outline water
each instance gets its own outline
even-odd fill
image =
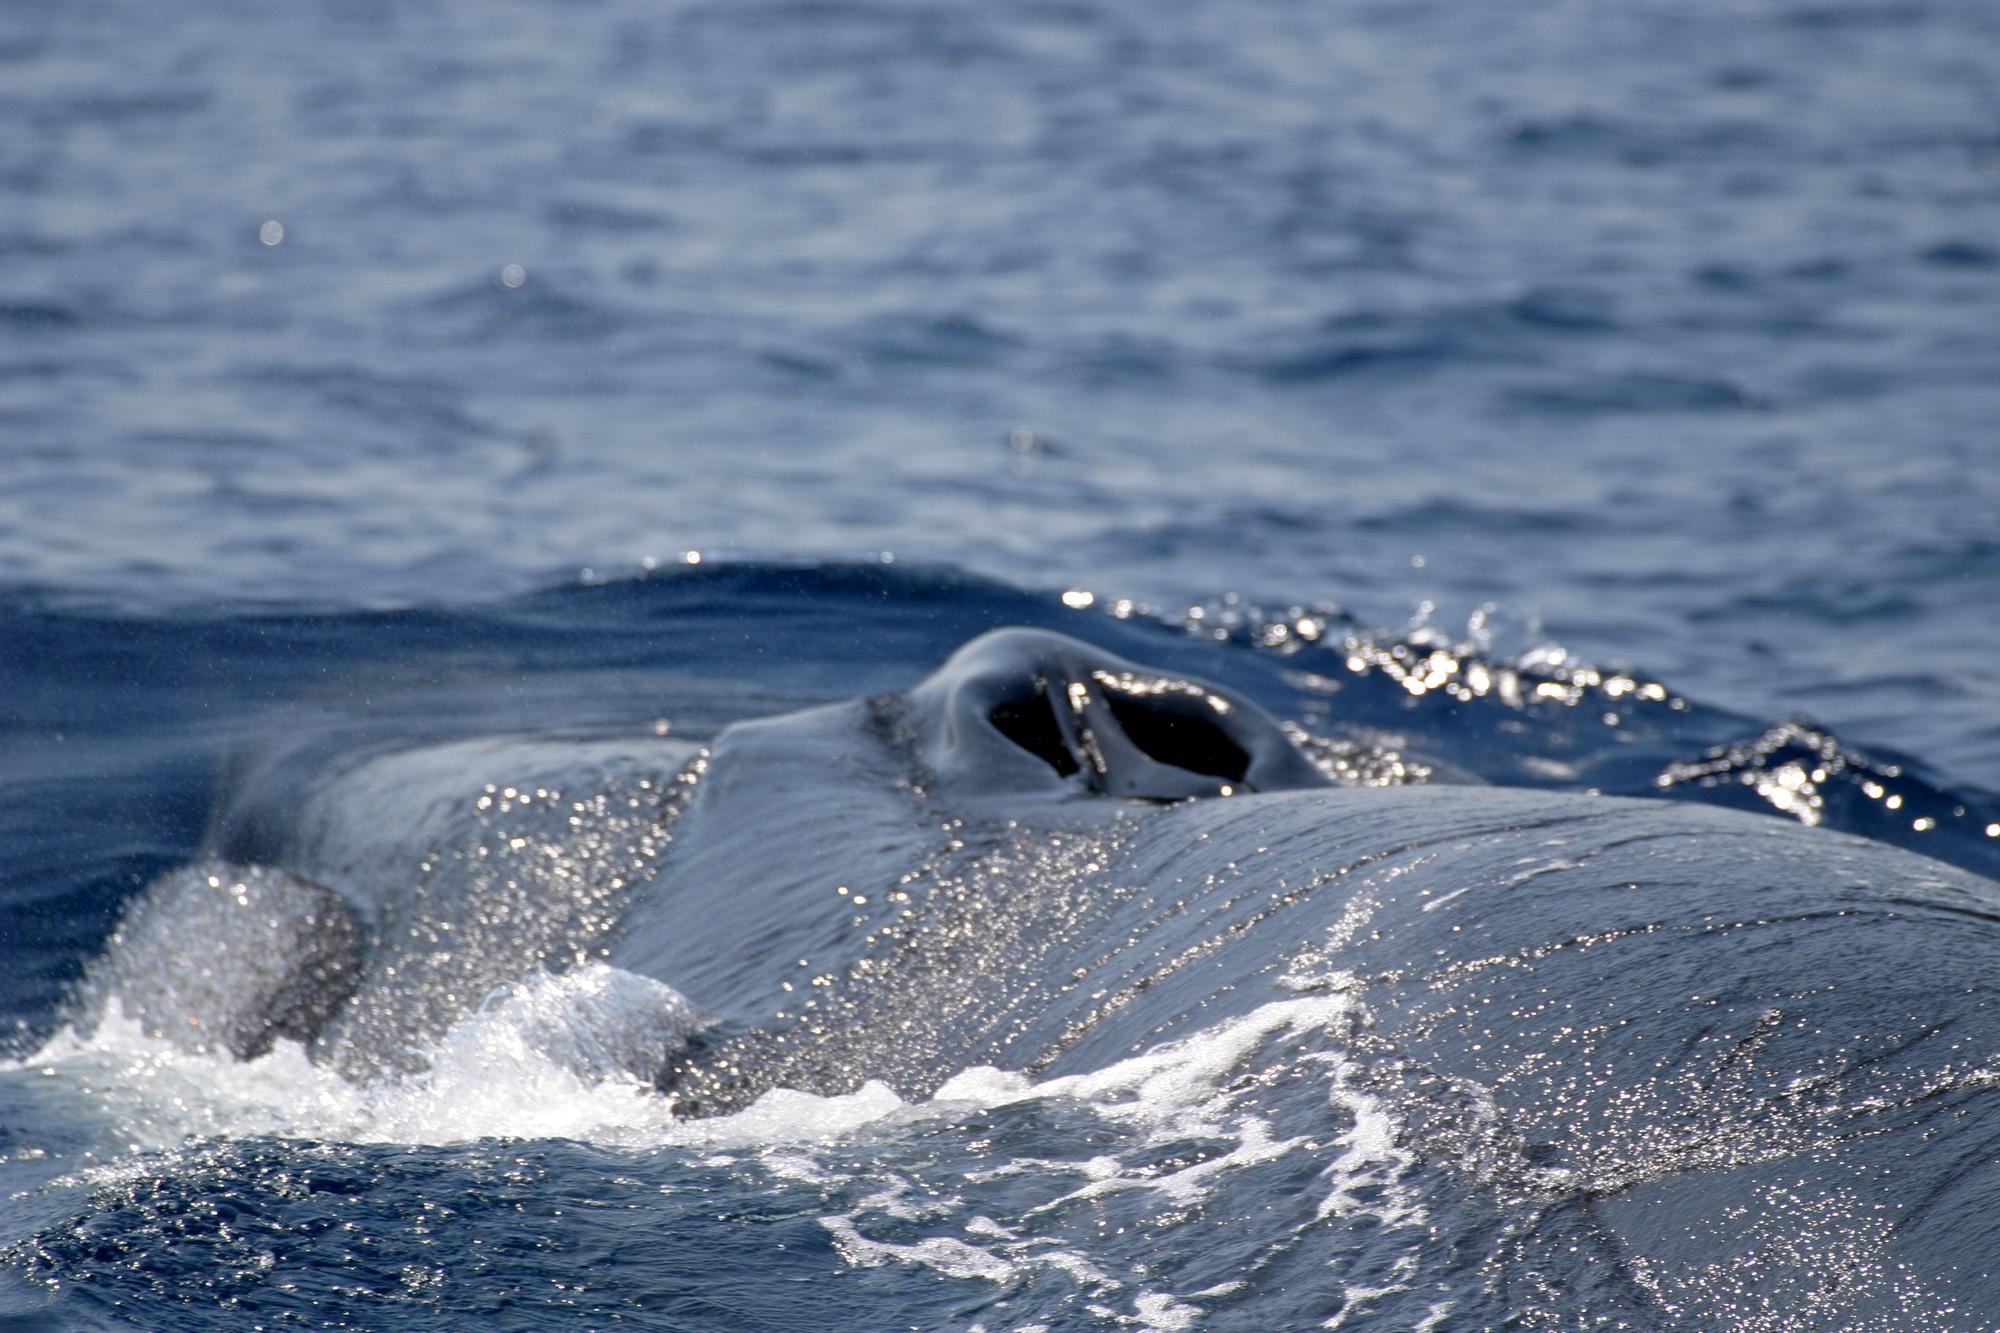
[[[66,997],[142,886],[213,846],[225,806],[255,792],[280,819],[356,756],[499,735],[563,747],[657,737],[706,745],[730,722],[910,686],[981,630],[1031,623],[1240,690],[1367,771],[1727,805],[1905,848],[1990,877],[2000,773],[2000,469],[1992,462],[2000,297],[2000,22],[1986,4],[1362,5],[551,4],[156,8],[89,0],[0,12],[0,943],[9,1053],[51,1052],[0,1074],[0,1232],[19,1326],[463,1326],[765,1327],[1416,1326],[1568,1326],[1521,1285],[1544,1221],[1437,1174],[1350,1044],[1338,994],[1065,1076],[938,1069],[945,1088],[819,1087],[704,1122],[522,1046],[520,1013],[465,1032],[427,1082],[356,1085],[282,1047],[258,1064],[189,1056],[134,1031],[64,1036]],[[1677,1306],[1660,1289],[1576,1307],[1630,1325],[1782,1326],[1797,1310]],[[1231,1082],[1241,1068],[1313,1073],[1310,1100]],[[1906,1292],[1909,1326],[1984,1327]],[[1491,1268],[1434,1252],[1491,1239]]]

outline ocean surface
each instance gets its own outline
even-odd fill
[[[265,4],[26,0],[0,12],[0,1329],[1991,1328],[2000,1317],[1948,1292],[1994,1292],[2000,1241],[1967,1228],[1922,1291],[1855,1258],[1820,1286],[1671,1284],[1614,1252],[1555,1296],[1535,1276],[1598,1235],[1553,1194],[1454,1171],[1351,1041],[1355,997],[1318,990],[1063,1074],[991,1062],[786,1088],[704,1120],[622,1074],[580,1073],[521,1035],[577,1022],[589,968],[516,984],[421,1051],[422,1070],[349,1077],[288,1042],[247,1063],[83,1016],[91,961],[149,885],[216,854],[259,850],[229,812],[301,820],[369,759],[494,743],[571,755],[641,740],[708,747],[731,723],[911,688],[983,631],[1029,624],[1255,701],[1348,785],[1473,785],[1717,808],[1921,855],[1969,884],[2000,871],[2000,14],[1987,0],[1562,3],[641,3],[637,0]],[[2000,1027],[1976,1005],[1952,1029],[1968,1059],[2000,1052]],[[1954,1082],[1958,1122],[2000,1138],[2000,1108]],[[1920,978],[1935,960],[1918,950],[1877,964]],[[1890,1178],[1912,1148],[1862,1163]]]

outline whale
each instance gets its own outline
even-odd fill
[[[1282,1096],[1298,1005],[1340,1016],[1325,1032],[1464,1224],[1436,1228],[1450,1263],[1499,1276],[1481,1290],[1493,1323],[1567,1328],[1585,1312],[1633,1327],[1936,1327],[2000,1304],[2000,886],[1971,872],[1850,835],[1709,806],[1354,773],[1243,695],[1042,630],[1005,629],[972,639],[917,686],[730,726],[705,747],[651,736],[585,742],[499,737],[350,756],[280,801],[255,783],[218,809],[209,852],[137,897],[85,982],[82,1023],[115,1008],[179,1044],[248,1060],[287,1040],[357,1082],[413,1076],[453,1025],[535,978],[592,977],[559,1044],[589,1074],[638,1080],[690,1118],[730,1113],[779,1088],[835,1095],[878,1081],[911,1099],[937,1096],[974,1067],[1043,1080],[1083,1075],[1238,1023],[1265,1035],[1237,1052],[1238,1076]]]

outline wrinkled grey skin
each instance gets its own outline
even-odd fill
[[[916,690],[730,727],[704,762],[669,747],[514,746],[375,758],[308,799],[283,856],[285,870],[336,890],[372,941],[366,963],[328,976],[319,1054],[360,1075],[420,1065],[422,1045],[510,973],[600,959],[678,989],[712,1020],[664,1058],[656,1079],[691,1114],[729,1109],[776,1085],[840,1092],[877,1077],[916,1097],[974,1063],[1052,1074],[1087,1070],[1300,993],[1339,992],[1354,1001],[1348,1042],[1413,1152],[1473,1190],[1534,1210],[1606,1269],[1569,1275],[1657,1327],[1981,1327],[1963,1312],[2000,1309],[1996,1081],[2000,1081],[2000,893],[1990,881],[1884,846],[1762,818],[1684,805],[1475,787],[1336,788],[1257,707],[1218,688],[1166,679],[1059,636],[1016,629],[976,639]],[[525,795],[474,811],[485,782]]]

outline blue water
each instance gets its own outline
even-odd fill
[[[181,7],[71,0],[0,7],[0,1016],[16,1057],[61,1034],[68,997],[128,900],[207,846],[218,802],[260,764],[293,779],[334,758],[476,737],[713,739],[729,722],[913,685],[971,635],[1004,624],[1050,625],[1142,662],[1227,683],[1305,730],[1454,779],[1711,803],[1858,834],[1988,876],[2000,871],[2000,378],[2000,12],[1984,3],[1364,4],[542,3]],[[694,1146],[671,1127],[377,1114],[235,1089],[217,1109],[172,1088],[135,1109],[107,1096],[102,1051],[43,1079],[32,1062],[0,1074],[0,1310],[22,1327],[550,1327],[1312,1326],[1477,1328],[1528,1308],[1518,1286],[1393,1284],[1396,1245],[1361,1235],[1226,1254],[1213,1238],[1281,1201],[1310,1236],[1322,1159],[1259,1155],[1229,1094],[1135,1130],[1091,1099],[992,1103],[971,1128],[943,1116],[812,1137],[815,1112]],[[1220,1194],[1054,1204],[1100,1158],[1130,1176],[1234,1152],[1247,1163]],[[1343,1190],[1448,1190],[1377,1156]],[[1432,655],[1526,683],[1527,700],[1428,674]],[[1604,1318],[1650,1328],[1666,1317],[1612,1292]],[[114,1051],[194,1084],[226,1075]],[[983,1256],[931,1247],[945,1220]],[[1017,1159],[1063,1164],[962,1186]]]

